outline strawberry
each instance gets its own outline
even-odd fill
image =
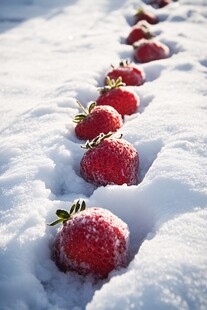
[[[86,109],[78,102],[79,105],[83,112],[83,113],[76,116],[74,120],[77,124],[75,128],[75,132],[78,138],[88,140],[94,139],[98,135],[101,133],[116,132],[123,124],[122,117],[113,107],[109,106],[96,106],[96,104],[94,101],[89,107],[89,109]]]
[[[112,69],[107,75],[110,79],[116,80],[120,77],[122,78],[122,82],[125,83],[126,86],[139,86],[143,84],[145,80],[145,75],[143,71],[140,67],[136,67],[131,65],[128,60],[124,61],[121,61],[118,68],[114,68],[116,67],[112,66],[111,65]],[[105,83],[107,83],[107,76],[105,79]]]
[[[90,142],[86,142],[85,148],[89,149],[84,155],[80,163],[80,172],[83,178],[87,181],[93,183],[98,186],[101,185],[114,184],[121,185],[126,183],[128,185],[133,185],[137,184],[138,178],[139,159],[138,154],[135,148],[128,142],[124,140],[120,139],[116,139],[111,137],[111,133],[105,135],[102,134]]]
[[[101,95],[98,97],[96,101],[97,105],[108,105],[114,107],[122,116],[126,115],[130,115],[134,113],[137,109],[139,103],[139,99],[137,95],[133,92],[128,89],[123,87],[126,84],[122,83],[122,80],[120,76],[116,81],[107,77],[107,85],[104,87],[100,89],[100,91]]]
[[[133,43],[142,39],[150,39],[155,36],[150,32],[150,31],[146,24],[142,23],[139,23],[133,27],[132,28],[126,40],[127,44],[132,45]]]
[[[53,244],[52,255],[55,262],[59,269],[65,272],[70,271],[74,271],[82,275],[91,275],[95,278],[106,278],[111,271],[126,266],[128,259],[129,231],[126,223],[106,209],[100,208],[92,208],[86,209],[85,201],[77,201],[71,208],[69,212],[62,210],[57,210],[56,213],[59,219],[48,225],[53,226],[58,223],[63,222],[62,228],[57,234]]]
[[[141,8],[140,7],[137,11],[137,12],[134,17],[134,24],[138,23],[137,22],[145,20],[146,21],[150,24],[156,24],[160,21],[159,20],[156,15],[153,14],[149,12],[145,11]]]
[[[134,48],[135,48],[134,52],[134,56],[135,60],[136,61],[140,63],[144,63],[156,60],[163,59],[169,57],[170,53],[170,51],[168,47],[162,43],[158,41],[154,40],[148,40],[142,39],[142,40],[134,44]]]

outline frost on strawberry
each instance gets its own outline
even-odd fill
[[[109,211],[101,208],[91,208],[87,209],[84,200],[81,204],[79,200],[78,202],[74,204],[69,212],[63,210],[59,210],[55,213],[61,218],[49,225],[55,225],[56,223],[63,222],[63,226],[59,231],[55,239],[52,249],[53,258],[59,269],[65,272],[70,271],[74,271],[82,275],[91,275],[97,278],[106,278],[112,270],[127,266],[128,260],[129,230],[127,224]]]
[[[130,115],[136,112],[137,109],[139,104],[139,97],[133,92],[125,87],[125,83],[122,82],[122,78],[120,76],[117,80],[111,79],[107,76],[107,85],[104,87],[100,89],[100,96],[96,99],[97,105],[107,105],[111,106],[116,109],[118,113],[119,113],[123,116],[126,115]]]
[[[157,40],[150,39],[152,40],[149,40],[143,39],[139,41],[134,43],[134,60],[140,63],[145,63],[156,60],[168,58],[170,56],[170,52],[169,47]]]
[[[138,181],[139,158],[136,149],[128,142],[122,139],[112,138],[110,133],[106,135],[102,134],[90,142],[88,141],[85,146],[88,150],[84,155],[80,163],[80,172],[83,178],[87,181],[93,183],[98,186],[102,185],[105,186],[108,184],[115,184],[120,185],[124,184],[131,185],[136,185]]]
[[[150,24],[157,24],[159,22],[159,18],[158,20],[157,16],[150,12],[146,11],[141,8],[139,8],[136,13],[134,17],[134,24],[135,24],[141,21],[146,21]]]
[[[112,79],[116,81],[118,79],[121,77],[123,83],[127,86],[138,86],[142,85],[145,81],[145,76],[144,72],[141,67],[133,66],[128,60],[124,60],[120,62],[118,67],[116,69],[112,64],[112,70],[107,73],[107,77],[105,79],[105,84],[108,84],[108,76],[112,81]]]
[[[133,27],[132,28],[127,38],[126,39],[126,43],[130,45],[134,44],[133,43],[138,41],[142,39],[150,39],[154,37],[154,36],[150,31],[150,30],[146,24],[147,23],[141,22],[138,23],[138,24]]]
[[[97,106],[95,102],[90,105],[88,109],[86,109],[82,106],[80,102],[77,102],[83,113],[76,115],[74,122],[77,124],[75,128],[75,134],[79,139],[88,140],[94,139],[95,137],[101,133],[116,132],[123,124],[122,117],[113,107],[109,106]]]

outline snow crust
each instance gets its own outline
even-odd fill
[[[99,1],[69,0],[52,1],[28,0],[3,0],[0,4],[0,110],[0,218],[0,310],[32,310],[49,309],[53,310],[136,309],[148,310],[165,309],[207,310],[207,213],[206,208],[207,200],[206,119],[207,31],[207,0],[181,0],[157,11],[140,1],[130,0]],[[139,4],[158,15],[161,22],[150,27],[158,39],[170,48],[171,57],[142,65],[147,81],[141,86],[132,88],[140,98],[139,112],[125,118],[124,126],[118,131],[138,150],[140,161],[140,183],[136,186],[109,186],[97,188],[82,179],[79,172],[79,163],[85,151],[79,147],[83,143],[75,137],[73,118],[79,112],[76,103],[77,98],[84,106],[98,97],[97,87],[103,86],[103,80],[111,64],[117,65],[121,59],[133,59],[133,49],[124,42],[131,28],[132,18]],[[126,222],[130,229],[131,241],[131,262],[126,269],[112,272],[107,280],[94,283],[91,278],[84,278],[73,273],[65,274],[59,271],[51,258],[51,246],[59,227],[49,228],[46,223],[52,222],[57,208],[69,209],[73,200],[83,198],[89,207],[105,207]]]

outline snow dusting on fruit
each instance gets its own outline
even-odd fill
[[[83,275],[91,274],[98,278],[105,278],[112,270],[126,266],[129,256],[128,252],[129,234],[128,226],[120,219],[107,210],[99,208],[91,208],[74,215],[71,219],[64,223],[64,225],[58,233],[53,246],[53,257],[58,267],[64,271],[75,271]]]
[[[82,119],[78,120],[77,124],[75,128],[75,133],[79,139],[87,140],[91,140],[93,139],[100,134],[103,133],[107,134],[109,132],[115,132],[120,128],[122,127],[123,123],[121,115],[113,108],[113,107],[105,105],[107,106],[95,106],[84,118],[82,113]],[[77,116],[76,116],[76,120],[79,117]]]
[[[126,115],[130,115],[136,112],[137,109],[139,105],[139,98],[137,94],[133,91],[123,87],[117,87],[119,88],[112,89],[100,95],[96,100],[97,104],[100,105],[108,105],[113,107],[119,113],[123,116]]]
[[[131,144],[126,141],[122,139],[108,138],[102,140],[99,144],[88,150],[84,155],[80,163],[80,172],[83,177],[86,181],[91,182],[98,186],[102,185],[115,184],[120,185],[124,184],[131,185],[136,185],[138,181],[139,158],[136,150]]]
[[[145,81],[145,74],[142,68],[131,64],[127,61],[125,62],[121,61],[120,66],[116,68],[112,66],[112,70],[107,73],[107,76],[108,78],[116,80],[121,77],[122,78],[122,82],[125,83],[126,86],[138,86],[142,85]],[[105,82],[107,85],[107,78],[105,78]]]

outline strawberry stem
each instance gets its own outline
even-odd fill
[[[77,102],[77,103],[80,108],[83,112],[84,113],[76,115],[73,121],[73,122],[78,123],[79,123],[85,119],[92,111],[95,107],[96,106],[96,102],[92,102],[89,107],[88,109],[85,109],[82,104],[78,101]]]
[[[77,202],[72,205],[69,212],[65,210],[59,209],[56,212],[56,214],[59,219],[47,225],[50,226],[54,226],[59,223],[64,223],[72,218],[74,214],[84,211],[86,208],[86,204],[84,200],[80,203],[80,200],[77,201]]]
[[[85,115],[88,115],[89,114],[87,110],[88,109],[85,109],[81,103],[77,100],[78,101],[76,101],[78,105]]]
[[[114,133],[110,132],[106,134],[102,133],[92,140],[89,141],[88,139],[85,144],[86,145],[81,145],[81,148],[87,149],[91,149],[97,146],[101,142],[106,139],[112,136],[113,134]],[[121,139],[123,135],[124,134],[120,134],[120,136],[116,138],[119,139]]]

